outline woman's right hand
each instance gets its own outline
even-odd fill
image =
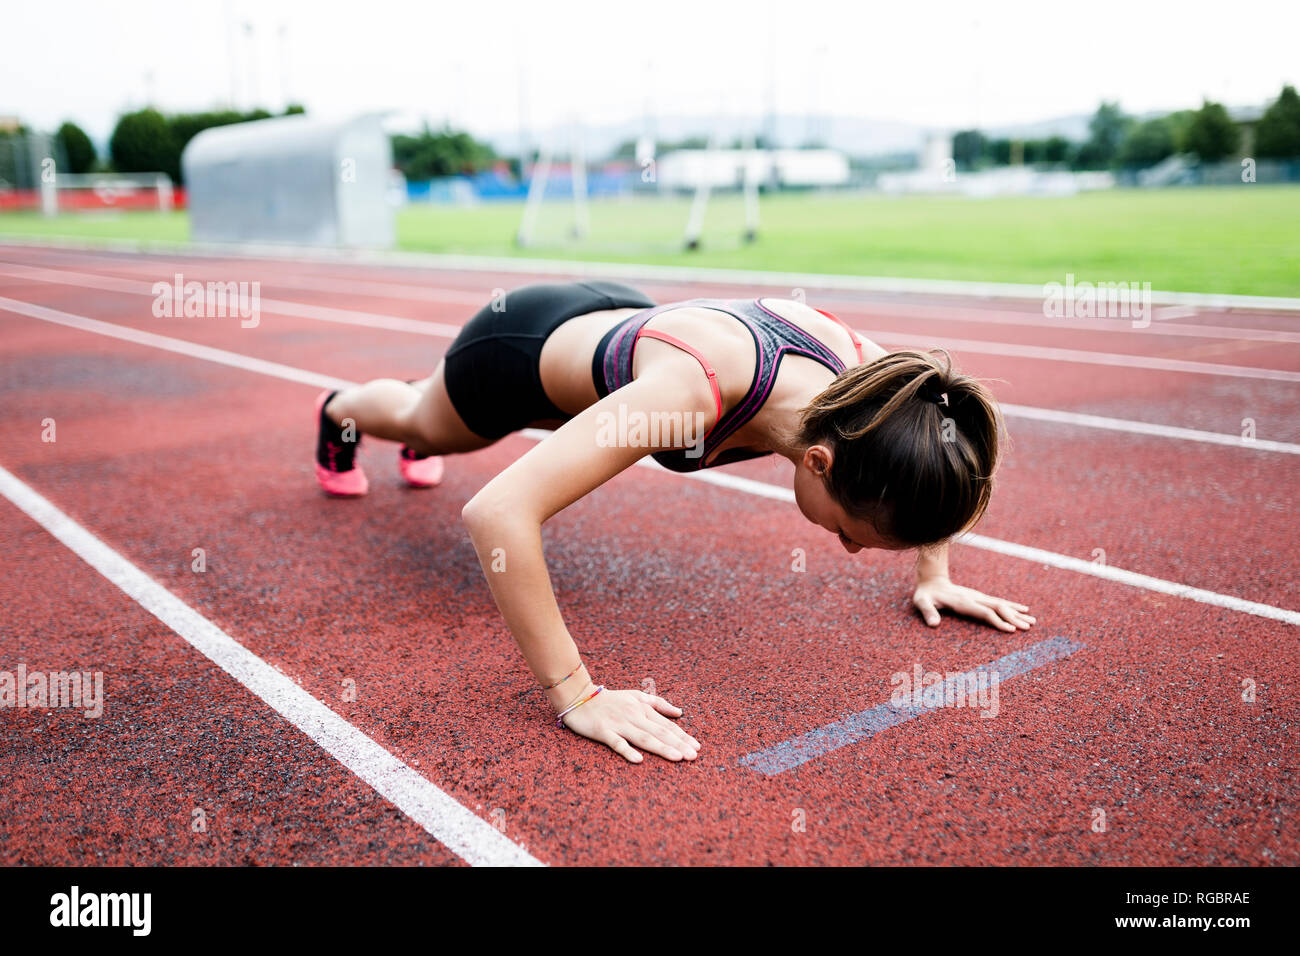
[[[644,759],[636,746],[672,761],[697,758],[699,747],[698,741],[667,719],[681,716],[682,710],[660,697],[629,689],[625,690],[605,690],[562,717],[565,725],[578,734],[606,745],[631,762],[638,763]]]

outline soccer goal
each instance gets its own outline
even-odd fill
[[[42,210],[48,215],[68,212],[146,210],[169,212],[174,208],[174,188],[170,177],[163,173],[117,173],[75,174],[56,172],[42,177],[40,188]]]
[[[625,160],[591,168],[578,137],[557,161],[557,149],[544,145],[532,169],[527,196],[515,241],[520,248],[612,253],[618,255],[671,254],[686,250],[738,248],[757,239],[759,224],[759,189],[764,153],[752,149],[723,149],[675,150],[656,157],[653,143],[644,140],[637,145],[635,162]]]

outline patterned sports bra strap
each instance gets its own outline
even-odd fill
[[[702,366],[708,378],[716,404],[717,414],[714,427],[722,420],[722,400],[716,372],[704,356],[697,350],[688,344],[669,334],[655,330],[648,329],[643,326],[638,332],[636,338],[646,337],[661,340],[691,354]],[[709,433],[714,429],[710,428]]]
[[[862,342],[857,334],[847,323],[828,311],[817,308],[815,310],[834,321],[846,330],[850,336],[856,349],[858,357],[860,363],[864,361]]]

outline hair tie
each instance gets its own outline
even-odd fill
[[[927,381],[918,389],[918,393],[926,400],[932,402],[937,405],[948,407],[949,403],[948,393],[939,391]]]

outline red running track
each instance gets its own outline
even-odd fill
[[[476,304],[533,276],[279,261],[87,254],[0,246],[1,466],[266,663],[293,678],[341,718],[545,864],[770,864],[955,863],[1262,864],[1300,862],[1296,834],[1296,658],[1292,625],[1231,606],[1232,598],[1295,613],[1294,454],[1011,417],[1013,448],[982,535],[1087,562],[1101,549],[1108,565],[1223,596],[1212,604],[967,545],[953,551],[958,580],[1031,604],[1039,625],[1014,636],[951,617],[931,631],[909,610],[908,556],[866,552],[852,558],[784,501],[638,467],[552,520],[543,532],[558,598],[593,672],[604,684],[654,687],[686,710],[685,724],[704,746],[696,763],[629,765],[603,747],[556,729],[493,605],[458,515],[464,501],[533,442],[523,435],[450,463],[443,487],[418,493],[399,486],[393,445],[367,440],[372,495],[353,503],[322,498],[310,474],[312,385],[34,318],[40,307],[347,380],[426,374]],[[102,719],[59,710],[0,710],[0,863],[460,863],[460,855],[106,580],[8,500],[0,500],[8,573],[0,578],[0,670],[102,670],[107,698]],[[1165,320],[1185,331],[1057,328],[1027,304],[816,293],[809,299],[893,344],[992,343],[954,353],[963,369],[991,379],[1004,402],[1233,435],[1249,417],[1263,440],[1297,441],[1296,382],[1256,374],[1300,369],[1300,319],[1285,314],[1203,313]],[[948,707],[828,751],[782,773],[757,773],[743,758],[888,702],[895,671],[966,671],[1058,637],[1082,647],[1005,682],[996,719]],[[259,281],[266,307],[255,329],[231,319],[155,319],[148,288],[181,269],[188,280]],[[1072,352],[1241,367],[1245,375],[1069,361]],[[733,287],[636,283],[658,300],[748,293]],[[788,488],[789,465],[769,460],[717,471]],[[1050,347],[1063,358],[999,354],[1006,344]],[[365,317],[431,323],[431,328],[375,328]],[[45,418],[57,422],[57,442],[40,440]],[[191,570],[193,548],[205,549],[207,571]],[[806,552],[806,572],[791,570],[794,549]],[[301,305],[343,310],[326,321]],[[193,832],[193,809],[204,809],[206,830]]]

